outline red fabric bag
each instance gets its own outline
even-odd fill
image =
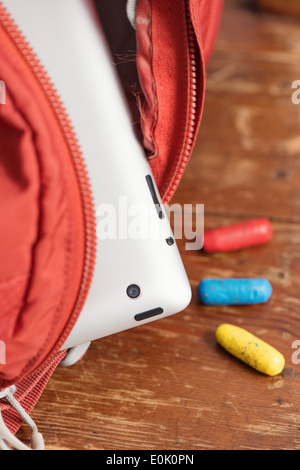
[[[60,350],[81,312],[92,280],[96,246],[96,229],[93,199],[84,160],[69,118],[43,67],[0,2],[0,80],[7,85],[5,104],[0,104],[0,195],[1,207],[0,256],[0,339],[6,347],[6,364],[0,364],[0,391],[16,385],[14,396],[28,414],[37,401],[52,373],[67,353]],[[222,8],[222,0],[138,0],[136,16],[136,64],[140,89],[138,107],[134,101],[135,112],[139,112],[143,143],[164,203],[169,202],[179,183],[191,154],[200,124],[205,94],[205,65],[209,58],[217,32]],[[23,420],[21,415],[3,398],[0,407],[4,421],[13,434],[17,431]],[[109,15],[104,15],[103,23],[109,22]]]

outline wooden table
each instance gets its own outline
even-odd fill
[[[210,228],[256,217],[268,217],[273,221],[274,237],[270,244],[235,253],[207,255],[198,251],[184,251],[184,239],[179,245],[193,290],[193,301],[185,311],[172,317],[97,341],[80,363],[68,369],[58,369],[32,414],[44,435],[48,449],[160,450],[203,449],[300,449],[300,365],[292,363],[292,343],[300,337],[300,107],[291,103],[291,83],[300,77],[300,25],[296,20],[258,14],[244,6],[245,2],[227,0],[220,33],[208,70],[207,96],[203,120],[194,154],[173,203],[205,203],[205,227]],[[286,367],[281,375],[273,378],[262,375],[231,356],[216,344],[214,335],[217,326],[224,322],[233,323],[249,330],[279,349],[286,357]],[[198,303],[196,288],[203,277],[267,277],[275,289],[271,300],[265,305],[238,307],[204,307]]]

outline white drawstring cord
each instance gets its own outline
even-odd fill
[[[3,419],[1,411],[0,412],[0,450],[12,450],[12,448],[18,450],[45,450],[43,435],[39,432],[37,427],[35,423],[14,396],[16,389],[15,385],[0,391],[0,400],[5,399],[17,412],[30,429],[32,433],[31,438],[31,448],[27,446],[23,443],[10,432],[5,423]],[[13,447],[11,448],[8,444],[9,444]]]

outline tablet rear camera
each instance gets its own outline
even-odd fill
[[[135,299],[139,297],[141,293],[141,290],[139,286],[135,284],[131,284],[127,289],[126,291],[129,298],[130,297],[131,299]]]

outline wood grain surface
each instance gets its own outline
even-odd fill
[[[273,12],[279,14],[284,14],[292,16],[300,17],[300,5],[299,0],[289,0],[288,2],[284,0],[258,0],[258,5],[260,9],[270,12]]]
[[[193,291],[193,298],[190,306],[181,314],[102,339],[94,343],[82,361],[70,368],[57,370],[32,414],[45,438],[47,449],[159,450],[206,449],[300,449],[300,366],[292,362],[292,342],[300,339],[300,107],[291,103],[292,82],[300,78],[300,24],[296,20],[257,13],[249,7],[249,2],[226,0],[220,33],[207,73],[207,93],[203,121],[193,156],[173,202],[205,205],[205,228],[211,228],[260,216],[270,217],[274,228],[274,238],[270,244],[233,253],[208,255],[198,251],[185,251],[185,240],[178,241]],[[274,346],[285,356],[286,366],[281,375],[273,378],[262,375],[231,356],[216,344],[214,334],[218,325],[225,322],[240,325]],[[274,291],[271,300],[265,305],[236,307],[204,307],[198,302],[196,290],[199,281],[209,277],[266,277],[272,283]],[[28,433],[22,429],[18,435],[26,439]]]

